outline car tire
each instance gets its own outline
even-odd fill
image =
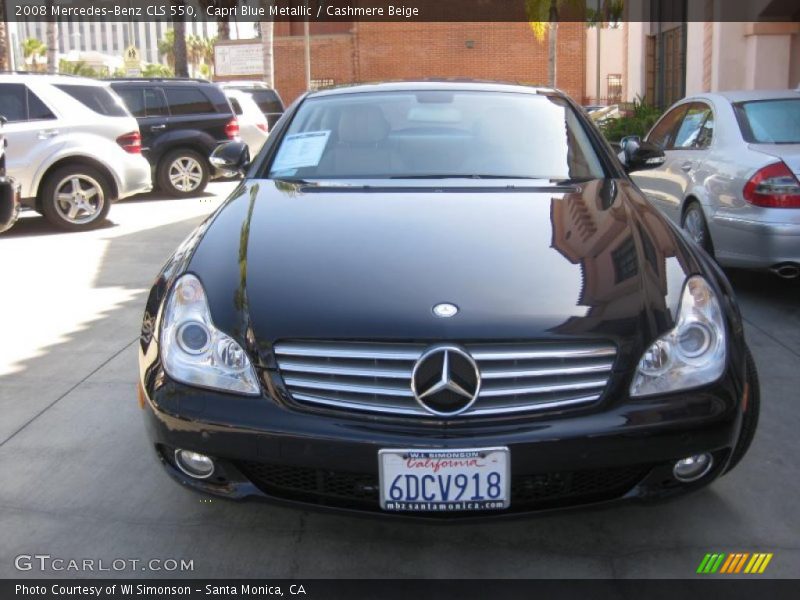
[[[187,148],[170,151],[160,160],[157,172],[157,181],[160,189],[169,195],[175,197],[188,197],[202,193],[208,184],[210,173],[210,167],[206,157],[195,151]]]
[[[41,212],[48,221],[59,228],[68,231],[83,231],[97,228],[105,221],[112,203],[112,188],[106,175],[96,168],[86,165],[75,164],[60,168],[48,175],[42,186],[41,197]]]
[[[684,212],[681,225],[682,229],[687,232],[690,238],[701,247],[710,255],[713,256],[713,246],[710,234],[702,208],[698,202],[692,201],[688,205]]]
[[[749,348],[746,351],[746,379],[749,390],[749,396],[746,410],[743,416],[740,434],[728,465],[725,473],[729,472],[738,465],[749,449],[755,435],[759,419],[760,409],[760,394],[759,379],[755,363]]]

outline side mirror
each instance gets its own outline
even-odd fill
[[[620,146],[621,150],[620,157],[625,167],[626,172],[631,172],[650,169],[659,167],[665,162],[666,158],[663,150],[654,144],[642,140],[637,136],[625,136],[620,142]]]
[[[0,126],[5,125],[8,121],[6,117],[4,115],[0,115]]]
[[[231,141],[222,144],[216,147],[210,156],[209,160],[212,165],[224,171],[235,174],[244,174],[250,164],[250,156],[248,147],[246,143],[239,141]]]

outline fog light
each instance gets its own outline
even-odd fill
[[[214,461],[209,457],[202,454],[187,450],[177,449],[174,455],[176,464],[181,471],[193,478],[200,479],[205,479],[211,476],[214,471]]]
[[[713,457],[708,453],[704,453],[682,459],[676,462],[673,469],[673,474],[676,479],[682,482],[689,482],[697,480],[707,474],[713,465]]]

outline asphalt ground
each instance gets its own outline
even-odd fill
[[[549,577],[637,577],[690,578],[707,552],[770,552],[775,554],[763,577],[800,577],[800,470],[797,459],[800,413],[800,281],[784,281],[767,274],[731,272],[762,381],[762,420],[750,453],[736,470],[696,494],[653,506],[632,505],[566,512],[507,522],[435,525],[357,518],[276,507],[256,502],[239,503],[202,498],[175,484],[159,467],[147,442],[135,392],[137,376],[136,342],[146,293],[161,265],[181,240],[225,197],[234,184],[213,182],[203,197],[177,200],[148,195],[114,205],[108,227],[85,233],[59,233],[37,215],[25,216],[15,228],[0,237],[0,415],[0,577],[122,576],[127,577]],[[111,572],[41,570],[37,564],[25,572],[15,568],[16,556],[36,554],[108,565],[117,558],[142,563]],[[166,571],[165,562],[142,568],[151,559],[192,561],[193,571]]]

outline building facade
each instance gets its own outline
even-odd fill
[[[711,91],[742,89],[781,89],[794,88],[800,86],[800,25],[797,21],[797,4],[789,2],[778,3],[774,0],[754,0],[744,5],[748,13],[741,15],[753,21],[730,21],[726,11],[731,5],[718,0],[699,0],[695,2],[671,2],[667,4],[674,11],[655,22],[646,21],[647,15],[629,15],[625,39],[625,72],[624,95],[628,101],[640,95],[656,106],[665,107],[687,95]],[[659,15],[659,1],[652,0],[652,15]]]
[[[138,47],[143,62],[152,63],[163,63],[158,50],[158,43],[172,24],[166,21],[136,22],[95,22],[67,20],[58,22],[57,38],[59,54],[66,55],[73,51],[84,52],[96,52],[111,56],[121,57],[125,49],[132,45]],[[30,38],[46,41],[46,26],[45,22],[21,21],[14,24],[14,39],[8,40],[13,48],[19,48],[23,40]],[[216,35],[217,27],[215,22],[201,21],[186,21],[186,34],[209,38]]]
[[[312,86],[333,85],[361,82],[430,78],[465,78],[499,80],[542,85],[548,82],[548,40],[537,41],[528,23],[358,23],[311,23],[311,72]],[[281,22],[274,25],[274,57],[276,86],[284,101],[289,103],[305,91],[304,42],[302,22]],[[583,96],[585,84],[586,43],[585,26],[581,23],[561,23],[558,32],[557,71],[556,86],[580,102]],[[229,79],[242,79],[234,74]]]

